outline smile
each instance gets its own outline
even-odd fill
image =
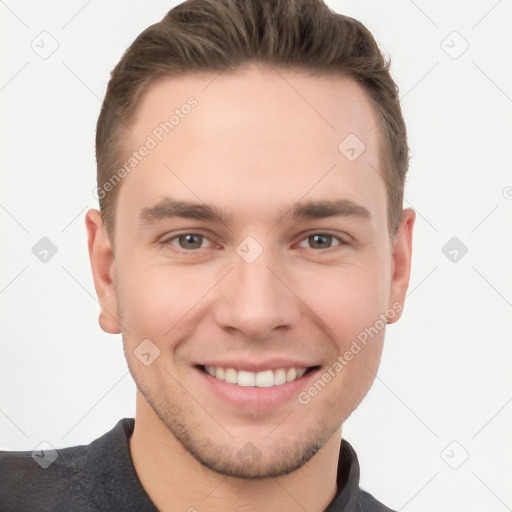
[[[237,370],[233,368],[228,368],[209,366],[202,366],[203,371],[216,379],[227,383],[245,387],[255,387],[266,388],[276,386],[280,386],[287,383],[293,382],[303,377],[309,368],[290,368],[270,369],[257,372],[253,372],[244,370]]]

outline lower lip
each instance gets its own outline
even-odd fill
[[[259,387],[246,387],[235,384],[228,383],[211,376],[200,369],[196,368],[199,376],[207,386],[211,389],[214,394],[233,406],[238,408],[255,410],[271,409],[284,404],[292,400],[298,402],[298,397],[299,393],[307,388],[320,369],[311,370],[302,377],[294,381],[277,386],[263,388]]]

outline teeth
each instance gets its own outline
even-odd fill
[[[288,370],[286,374],[286,378],[287,382],[291,382],[295,380],[297,377],[297,372],[295,368],[292,368]]]
[[[250,387],[254,387],[255,385],[255,375],[253,372],[245,371],[240,370],[238,373],[238,377],[237,382],[239,386]]]
[[[262,371],[255,374],[255,383],[256,387],[272,387],[274,384],[274,372],[271,370],[265,370],[267,371]]]
[[[280,385],[286,383],[286,371],[283,369],[279,369],[274,372],[274,385]]]
[[[225,381],[232,384],[237,384],[238,372],[231,368],[229,368],[225,370]]]
[[[294,381],[302,377],[306,373],[306,368],[295,368],[271,370],[266,370],[259,372],[253,372],[242,370],[238,371],[232,368],[228,368],[205,366],[205,371],[211,376],[229,383],[245,387],[268,387],[277,386]]]

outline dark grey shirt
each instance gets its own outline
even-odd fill
[[[126,418],[119,421],[113,429],[88,445],[59,449],[52,453],[37,452],[33,454],[27,451],[0,452],[0,511],[5,512],[65,512],[158,512],[139,480],[130,455],[128,442],[134,428],[134,418]],[[337,474],[338,492],[324,512],[393,512],[359,487],[359,465],[356,453],[347,440],[342,440]]]

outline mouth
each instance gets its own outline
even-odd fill
[[[271,369],[266,369],[256,372],[229,367],[227,368],[219,366],[199,365],[199,369],[214,379],[236,386],[250,388],[265,388],[280,387],[298,381],[308,374],[318,369],[320,366],[304,367],[294,367]]]

